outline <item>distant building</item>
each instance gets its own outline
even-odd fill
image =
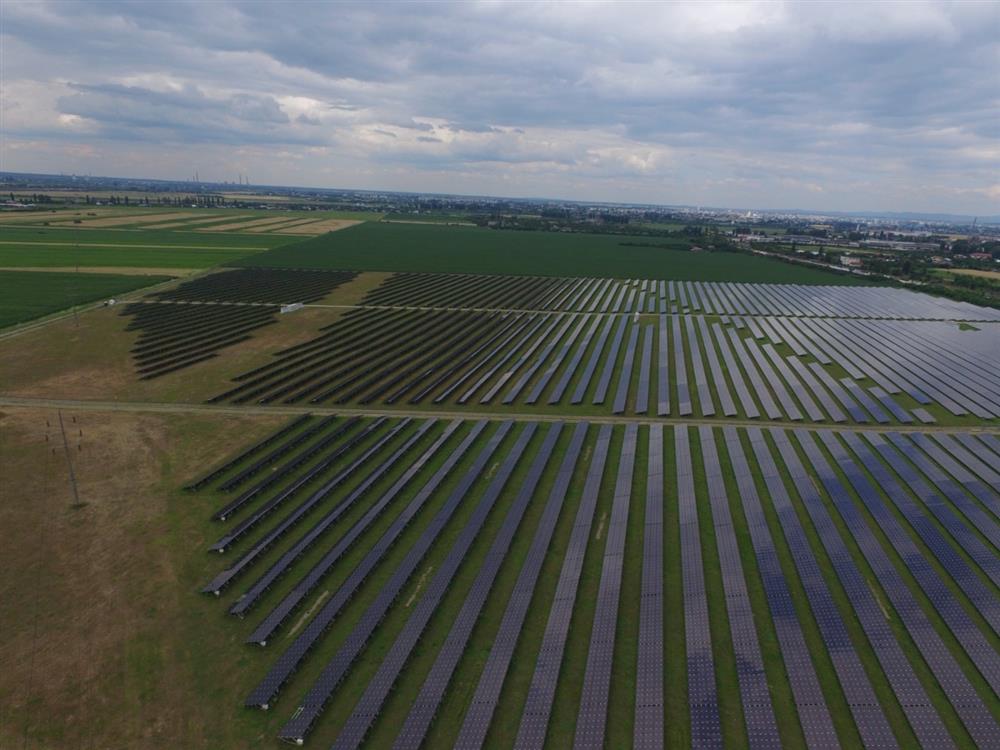
[[[860,268],[862,265],[862,259],[858,257],[846,255],[841,255],[839,260],[841,265],[854,268]]]
[[[990,253],[980,252],[974,252],[969,254],[969,258],[979,260],[989,261],[993,259],[992,255]]]

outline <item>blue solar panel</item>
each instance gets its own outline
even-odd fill
[[[612,434],[612,425],[602,425],[589,464],[586,482],[580,501],[549,616],[522,714],[514,747],[524,750],[541,747],[544,743],[561,666],[581,573]]]
[[[675,452],[678,488],[678,508],[679,514],[687,673],[691,736],[693,746],[704,748],[723,747],[716,687],[714,659],[710,631],[708,603],[705,587],[696,495],[687,426],[677,424],[674,428]]]
[[[607,539],[604,551],[601,577],[596,599],[596,607],[576,723],[574,748],[598,750],[604,747],[607,715],[624,558],[624,552],[631,494],[638,427],[635,422],[626,425],[620,459],[613,503],[607,530]]]
[[[750,600],[743,572],[742,562],[729,508],[729,503],[712,428],[707,426],[700,426],[699,431],[703,462],[728,616],[736,662],[737,676],[744,710],[747,732],[752,748],[781,748],[781,742],[770,696],[763,658],[756,632]]]
[[[491,592],[496,577],[509,551],[510,546],[552,454],[563,427],[560,422],[549,427],[542,444],[480,567],[459,613],[426,678],[394,743],[394,748],[419,750],[467,645],[473,629]],[[434,580],[416,606],[393,650],[408,640],[412,650],[421,629],[425,627],[447,587],[447,583]],[[406,654],[402,653],[394,665],[395,675],[383,665],[386,676],[383,700],[405,664]]]
[[[977,743],[991,742],[997,738],[995,721],[931,624],[882,547],[874,539],[872,532],[809,434],[803,430],[796,430],[795,435],[841,516],[882,586],[884,592],[899,614],[900,621],[907,630],[971,735]],[[926,695],[907,664],[895,661],[892,666],[883,665],[887,675],[905,672],[908,680],[912,679],[911,696],[899,698],[904,708],[925,707],[928,703]],[[912,722],[915,731],[925,728],[940,737],[929,744],[935,746],[947,737],[947,731],[941,722],[931,723],[926,711],[922,711],[922,722]],[[827,535],[823,542],[831,549],[831,559],[841,555],[842,542]],[[918,554],[906,556],[907,565],[915,571],[927,562]],[[853,586],[849,596],[853,601],[867,584],[861,579]],[[879,628],[887,626],[878,604],[872,600],[871,605],[879,611],[871,613],[880,619]],[[846,473],[859,480],[855,470],[842,463]],[[917,576],[919,584],[930,583]],[[906,660],[900,650],[896,658]],[[815,504],[807,502],[807,508]]]
[[[813,616],[821,634],[861,737],[866,747],[891,747],[896,744],[893,732],[881,708],[840,613],[827,586],[782,478],[787,473],[801,481],[805,477],[800,465],[786,463],[788,470],[779,469],[764,438],[764,432],[755,427],[747,430],[751,445],[783,532],[800,580],[807,595]],[[770,431],[783,456],[792,456],[787,438],[783,432]]]

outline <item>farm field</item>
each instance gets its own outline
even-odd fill
[[[78,234],[206,237],[259,255],[162,286],[148,294],[0,339],[0,448],[4,485],[14,488],[0,508],[0,528],[25,531],[0,541],[4,596],[27,605],[0,612],[4,638],[0,746],[279,747],[282,740],[324,747],[992,747],[1000,733],[1000,313],[899,288],[840,284],[840,275],[759,283],[716,279],[719,267],[701,266],[695,280],[618,271],[578,275],[577,261],[603,267],[610,237],[573,235],[582,255],[557,246],[560,273],[502,274],[370,269],[402,249],[378,245],[367,268],[310,267],[295,260],[306,242],[268,249],[234,242],[276,240],[276,234],[107,228]],[[431,227],[527,244],[543,241],[528,234]],[[378,226],[423,234],[417,225],[363,224],[323,238],[329,243]],[[670,250],[695,264],[709,255]],[[256,262],[285,253],[286,267]]]
[[[144,276],[117,274],[78,274],[67,272],[48,272],[6,271],[0,270],[0,328],[12,325],[88,303],[111,297],[169,280],[169,276]]]
[[[264,209],[151,207],[138,205],[133,207],[91,207],[65,208],[49,211],[0,214],[0,226],[47,226],[80,229],[158,229],[260,233],[283,232],[288,225],[295,225],[296,234],[316,235],[358,222],[381,219],[381,214],[364,212],[319,210],[282,210]]]
[[[1000,281],[1000,271],[985,270],[977,269],[949,269],[946,271],[941,271],[942,274],[951,274],[973,276],[975,277],[989,279],[995,281]]]
[[[83,230],[59,228],[0,225],[0,267],[95,267],[172,268],[185,269],[208,268],[237,260],[296,238],[275,235],[194,233],[162,230],[90,229]]]
[[[258,255],[239,263],[245,265],[306,268],[494,274],[508,274],[512,268],[525,275],[558,275],[632,277],[683,280],[794,283],[866,283],[861,280],[739,253],[690,253],[688,240],[655,240],[656,244],[669,244],[670,248],[631,246],[622,243],[650,242],[650,238],[620,236],[509,231],[435,225],[378,223],[368,223]]]

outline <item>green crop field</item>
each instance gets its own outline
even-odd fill
[[[0,327],[8,326],[85,303],[120,294],[167,280],[167,276],[145,276],[89,273],[0,271]]]
[[[279,236],[262,233],[252,234],[201,232],[146,229],[134,229],[102,228],[98,229],[9,226],[0,226],[0,245],[16,243],[34,243],[106,245],[159,245],[226,248],[231,247],[265,249],[296,241],[295,237]]]
[[[15,243],[10,245],[0,244],[0,267],[15,268],[63,268],[75,266],[101,268],[107,267],[160,268],[192,269],[209,267],[241,259],[260,250],[245,248],[134,247],[111,245],[81,246],[49,245],[39,245]]]
[[[163,230],[73,229],[0,226],[0,267],[43,267],[62,268],[74,266],[94,267],[179,268],[205,268],[237,260],[271,247],[297,241],[298,237],[262,234],[200,233]]]
[[[238,265],[390,271],[406,271],[631,278],[635,277],[686,280],[826,284],[860,284],[861,280],[816,269],[807,268],[740,253],[690,253],[688,240],[654,239],[657,245],[667,244],[669,248],[629,245],[623,243],[650,243],[650,239],[624,236],[503,231],[476,228],[413,224],[368,223],[272,250],[241,261]]]

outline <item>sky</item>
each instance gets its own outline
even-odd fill
[[[744,208],[1000,213],[1000,2],[903,2],[483,3],[159,2],[4,2],[0,6],[0,170],[176,179],[231,180],[245,174],[253,183]]]

